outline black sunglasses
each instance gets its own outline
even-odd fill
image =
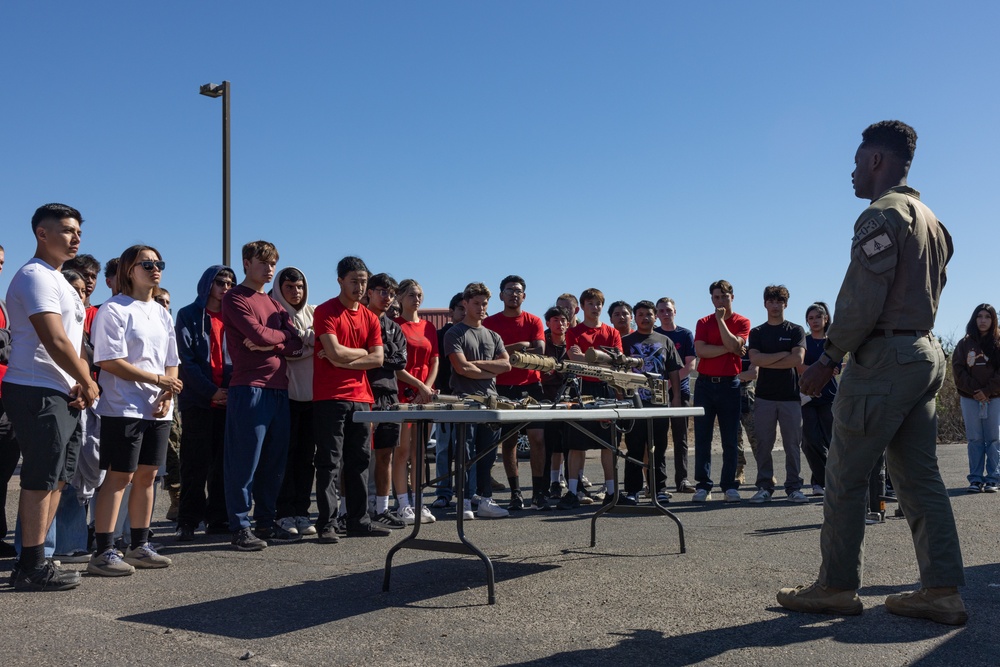
[[[162,272],[165,268],[166,265],[164,261],[160,260],[157,261],[145,260],[136,263],[147,271],[152,272],[154,268]]]

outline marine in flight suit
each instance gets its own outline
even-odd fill
[[[944,379],[946,359],[932,332],[941,292],[946,282],[946,265],[954,253],[951,235],[905,180],[917,138],[911,127],[897,121],[884,121],[866,129],[855,159],[854,185],[856,196],[873,200],[854,225],[850,264],[837,299],[835,319],[829,330],[824,355],[804,374],[800,385],[804,393],[817,395],[832,375],[834,366],[849,354],[834,404],[834,429],[826,472],[827,483],[821,541],[822,565],[815,585],[779,591],[778,603],[797,612],[860,614],[863,606],[855,591],[861,585],[868,476],[882,452],[886,452],[888,468],[913,537],[922,588],[916,592],[890,596],[885,600],[889,612],[960,625],[968,618],[957,587],[965,583],[962,556],[949,498],[938,468],[936,454],[937,423],[935,397]]]

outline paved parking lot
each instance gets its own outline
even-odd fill
[[[942,446],[939,452],[962,538],[968,581],[964,593],[971,617],[967,627],[955,628],[888,615],[881,602],[886,594],[913,589],[917,571],[908,529],[902,518],[869,528],[863,616],[847,618],[785,614],[773,598],[778,587],[810,582],[816,576],[822,503],[794,505],[778,499],[765,506],[689,503],[690,496],[675,496],[671,508],[685,524],[688,553],[679,554],[676,527],[665,518],[612,516],[599,520],[597,547],[589,547],[590,507],[570,512],[524,512],[510,519],[469,521],[466,533],[495,560],[498,604],[487,606],[484,566],[473,557],[406,550],[396,556],[390,593],[381,592],[384,554],[397,537],[346,539],[335,545],[319,545],[312,539],[255,553],[237,553],[216,536],[177,546],[164,536],[174,566],[119,579],[86,578],[78,590],[28,595],[0,585],[0,651],[5,665],[462,665],[660,665],[903,665],[982,666],[999,664],[995,629],[1000,591],[997,520],[1000,494],[965,494],[966,446]],[[455,538],[453,513],[441,512],[437,523],[425,527],[420,537]],[[592,481],[601,477],[594,458],[586,469]],[[163,518],[166,498],[162,493],[154,517]],[[164,535],[172,529],[165,522],[153,523]],[[11,561],[0,563],[4,580]],[[779,447],[775,470],[783,469]]]

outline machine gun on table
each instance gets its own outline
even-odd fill
[[[588,357],[596,360],[589,363],[570,361],[559,361],[552,357],[516,352],[510,356],[510,362],[513,367],[544,372],[556,372],[564,375],[565,379],[559,393],[560,398],[566,392],[568,387],[580,377],[593,377],[605,382],[617,389],[630,399],[635,407],[643,407],[637,389],[645,389],[650,392],[652,405],[669,405],[667,381],[659,374],[628,372],[617,368],[633,368],[642,364],[641,358],[627,357],[612,348],[616,355],[612,355],[606,350],[602,352],[591,348],[588,352]],[[610,360],[607,364],[603,363],[605,357]]]

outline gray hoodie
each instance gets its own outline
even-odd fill
[[[281,294],[281,279],[285,271],[297,267],[287,267],[277,272],[272,288],[269,293],[289,314],[303,342],[302,354],[298,357],[287,357],[287,374],[289,382],[289,400],[311,403],[313,396],[312,384],[313,380],[315,333],[313,327],[313,317],[315,306],[308,304],[308,280],[302,271],[304,287],[303,292],[303,304],[297,308],[290,305]]]

